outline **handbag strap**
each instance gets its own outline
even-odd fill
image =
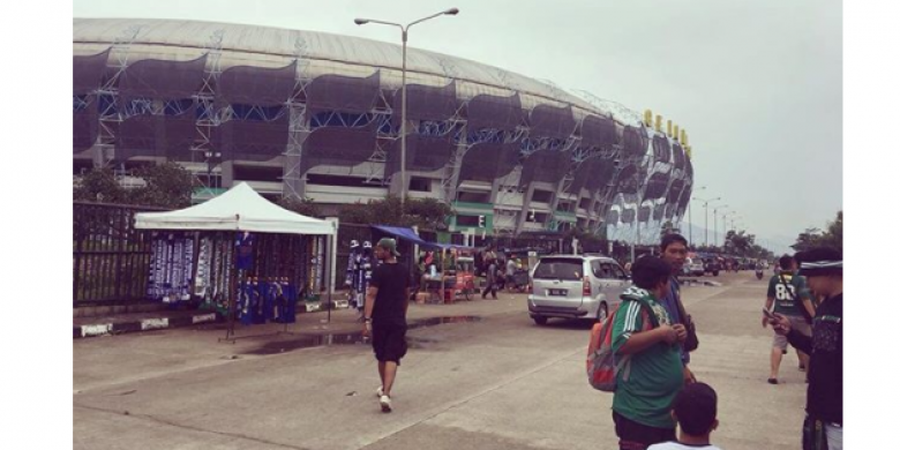
[[[689,322],[689,318],[685,308],[681,300],[680,291],[674,286],[670,289],[675,295],[675,301],[682,324],[687,325]],[[677,283],[677,279],[673,279],[671,283]]]
[[[807,322],[811,323],[813,317],[809,315],[804,304],[803,304],[802,300],[798,300],[798,298],[794,291],[790,288],[792,287],[786,280],[783,273],[779,273],[779,277],[782,283],[785,287],[795,304],[795,306],[801,313],[807,321]],[[815,309],[817,309],[819,305],[815,300],[814,296],[810,296],[810,301]]]
[[[794,302],[796,303],[798,299],[796,295],[792,289],[791,288],[790,290],[791,286],[786,280],[783,273],[779,273],[779,276],[780,280],[785,287]]]

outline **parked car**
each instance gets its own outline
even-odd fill
[[[603,321],[621,302],[620,296],[631,284],[630,278],[619,264],[611,258],[599,256],[560,255],[542,257],[534,268],[531,274],[531,293],[528,297],[528,307],[531,318],[539,325],[545,325],[549,318],[577,318]]]
[[[709,258],[704,261],[704,272],[707,274],[711,273],[713,276],[717,276],[722,269],[720,262],[715,258]]]
[[[695,259],[688,257],[685,261],[684,265],[684,269],[685,275],[694,276],[700,276],[704,275],[705,271],[704,263],[699,257]]]

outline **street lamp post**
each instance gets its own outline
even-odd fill
[[[635,252],[636,240],[639,245],[640,237],[640,212],[644,202],[645,198],[646,190],[646,185],[642,191],[638,188],[638,195],[635,218],[636,230],[636,235],[634,240],[632,240],[631,251],[631,262],[637,261],[635,259]],[[650,218],[648,215],[648,223]]]
[[[215,162],[221,158],[221,152],[210,151],[206,151],[205,155],[207,163],[207,187],[209,190],[209,195],[212,196],[212,190],[215,186],[212,176],[212,169]]]
[[[353,21],[358,25],[363,25],[369,23],[374,23],[399,27],[402,33],[402,67],[401,71],[402,75],[401,86],[401,126],[400,130],[401,142],[401,205],[405,205],[406,193],[408,186],[406,175],[406,122],[407,107],[406,86],[406,52],[408,36],[408,31],[411,26],[442,15],[456,15],[459,11],[458,7],[449,9],[412,22],[406,25],[378,20],[358,18]]]
[[[636,229],[636,233],[635,238],[632,242],[631,249],[631,261],[634,262],[635,260],[635,252],[636,242],[640,240],[640,213],[642,202],[639,201],[636,210],[635,219]]]
[[[708,207],[709,203],[714,201],[721,200],[721,197],[706,199],[697,197],[693,197],[694,200],[700,201],[704,203],[705,215],[705,246],[709,247],[708,246]]]
[[[730,210],[723,213],[723,246],[725,245],[728,228],[728,217],[733,215],[737,213],[736,212],[732,210]]]
[[[717,205],[714,209],[714,245],[718,247],[718,239],[717,216],[717,211],[728,207],[727,203],[726,205]],[[724,228],[724,224],[723,222],[723,226]]]
[[[692,205],[689,201],[689,226],[688,224],[689,232],[689,246],[693,246],[692,235],[692,215],[691,213],[692,209]],[[697,189],[698,192],[706,189],[706,186],[702,186]]]

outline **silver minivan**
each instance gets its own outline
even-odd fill
[[[624,290],[631,286],[630,278],[614,259],[601,256],[556,255],[542,257],[531,273],[532,290],[528,298],[529,315],[538,325],[545,325],[550,317],[567,318],[580,318],[594,320],[605,320],[608,314],[621,302],[620,297]]]

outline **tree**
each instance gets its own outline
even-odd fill
[[[108,168],[95,168],[82,176],[77,181],[73,189],[73,199],[77,201],[97,202],[106,203],[127,203],[128,194],[124,188],[122,188],[116,179],[112,169]]]
[[[823,245],[832,247],[842,251],[843,245],[843,215],[842,210],[836,214],[836,219],[828,224],[828,227],[823,237]]]
[[[405,214],[411,217],[415,224],[422,228],[433,230],[446,230],[448,227],[449,218],[456,214],[451,206],[436,199],[430,197],[422,199],[407,199]]]
[[[820,245],[822,238],[822,232],[819,228],[810,227],[798,235],[796,242],[790,247],[799,252],[809,250],[809,249]]]
[[[370,224],[375,223],[372,206],[371,208],[372,202],[364,203],[358,201],[354,203],[341,205],[338,214],[339,219],[341,223],[362,224]]]
[[[661,228],[660,239],[661,239],[666,235],[672,233],[681,233],[680,229],[674,226],[673,222],[670,219],[663,224]]]
[[[817,246],[826,246],[835,248],[842,251],[843,245],[843,215],[842,210],[837,212],[835,220],[829,223],[825,231],[812,227],[808,228],[803,232],[799,234],[795,243],[791,247],[797,251],[804,251]]]
[[[725,247],[733,254],[739,256],[750,256],[752,249],[755,244],[755,235],[749,234],[745,234],[745,231],[735,232],[735,230],[730,230],[726,233],[725,242]]]
[[[180,209],[191,205],[194,184],[192,174],[185,168],[174,162],[169,161],[162,164],[141,167],[136,171],[136,175],[144,180],[145,186],[133,189],[131,193],[131,203],[143,205],[163,207],[174,209]]]
[[[283,197],[279,200],[278,205],[286,209],[305,216],[310,217],[323,218],[319,207],[312,198],[306,197],[298,200],[290,197]]]
[[[403,209],[403,205],[398,196],[390,195],[381,200],[370,200],[368,203],[372,219],[367,224],[379,224],[408,227],[413,225],[412,219],[404,214]]]
[[[95,168],[83,175],[77,181],[73,190],[73,198],[78,201],[82,201],[164,207],[174,209],[186,207],[191,204],[191,196],[193,192],[193,178],[190,172],[174,162],[167,162],[161,165],[144,166],[137,170],[135,175],[144,180],[144,186],[130,189],[122,187],[111,168]]]
[[[407,199],[405,207],[401,203],[399,197],[390,195],[384,199],[378,200],[369,200],[366,204],[359,202],[341,205],[338,216],[342,223],[369,224],[378,224],[409,227],[416,226],[421,228],[441,231],[448,229],[448,221],[455,213],[450,206],[432,198],[420,199]]]

